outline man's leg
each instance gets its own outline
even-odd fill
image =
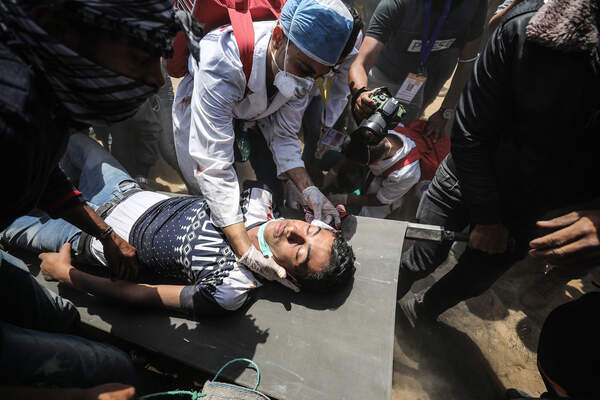
[[[45,214],[40,216],[26,216],[20,217],[13,221],[4,231],[0,232],[0,243],[10,248],[16,248],[36,252],[58,252],[64,243],[70,242],[74,250],[77,249],[81,230],[62,219],[52,219]]]
[[[0,305],[0,320],[22,327],[30,329],[39,329],[54,332],[71,332],[79,319],[79,313],[71,302],[53,293],[38,283],[21,260],[0,250]]]
[[[401,301],[400,306],[411,322],[415,324],[417,319],[434,320],[442,313],[462,301],[483,294],[515,261],[526,255],[527,229],[522,231],[512,230],[511,234],[516,244],[505,253],[492,255],[468,248],[462,254],[454,268],[428,289],[416,294],[411,294]],[[467,226],[467,212],[463,203],[458,180],[453,170],[451,163],[447,157],[439,168],[419,207],[419,223],[443,226],[450,230],[461,231]],[[400,290],[408,291],[407,285],[430,273],[446,259],[451,243],[442,244],[423,242],[417,242],[413,247],[403,254],[399,279],[399,296],[403,295]]]
[[[159,139],[159,149],[164,160],[175,170],[180,174],[175,147],[173,127],[172,110],[173,109],[174,95],[170,78],[166,74],[165,79],[165,85],[159,89],[158,95],[160,104],[159,117],[161,128]]]
[[[122,351],[110,345],[96,342],[72,335],[46,332],[24,328],[6,322],[0,321],[0,370],[3,371],[0,381],[11,386],[38,386],[79,387],[84,388],[114,382],[135,385],[136,381],[135,369],[128,355]]]
[[[462,231],[467,225],[467,217],[466,210],[462,202],[462,198],[457,178],[453,170],[449,167],[447,158],[439,167],[434,178],[422,198],[417,211],[417,219],[419,223],[442,226],[453,231]],[[440,243],[424,241],[415,241],[413,245],[403,253],[401,260],[397,297],[401,298],[406,294],[414,282],[427,276],[446,260],[452,243]]]
[[[273,202],[274,206],[282,206],[284,197],[283,194],[283,182],[277,176],[277,170],[273,159],[273,155],[268,147],[263,135],[259,129],[249,131],[248,135],[251,147],[250,163],[255,172],[256,177],[258,181],[269,186],[273,193]]]
[[[462,301],[482,294],[492,286],[494,282],[502,276],[518,258],[510,252],[491,255],[481,251],[467,248],[451,271],[450,271],[428,289],[413,295],[402,301],[403,310],[415,325],[417,320],[433,321],[442,313]]]
[[[158,119],[159,109],[160,106],[158,96],[154,95],[144,102],[134,116],[130,118],[111,125],[108,128],[112,137],[111,154],[124,166],[126,171],[136,177],[141,176],[147,176],[149,169],[156,163],[157,150],[159,134],[161,127]],[[95,128],[100,140],[102,136],[106,136],[105,128],[101,127]]]
[[[119,186],[123,183],[131,183],[131,186],[139,187],[134,180],[117,160],[101,146],[90,138],[84,135],[77,134],[71,136],[65,155],[61,161],[61,165],[66,164],[63,169],[67,171],[76,171],[80,174],[75,180],[79,182],[78,187],[86,199],[95,206],[99,206],[112,199],[115,190],[119,190]],[[71,176],[71,172],[67,173]]]
[[[312,97],[312,99],[306,109],[303,117],[302,126],[304,137],[304,147],[302,156],[305,166],[311,177],[314,181],[320,172],[316,160],[315,154],[317,150],[317,145],[320,137],[321,129],[321,123],[323,112],[323,99],[319,96]]]

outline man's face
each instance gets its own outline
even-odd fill
[[[273,254],[273,259],[280,265],[290,272],[302,275],[308,274],[309,272],[318,273],[323,269],[328,266],[333,242],[335,236],[332,232],[299,220],[285,219],[270,223],[265,230],[265,238]]]
[[[119,35],[99,29],[95,29],[91,27],[84,32],[76,29],[66,20],[61,19],[45,6],[39,6],[32,10],[31,15],[38,25],[57,40],[80,55],[117,73],[145,83],[158,88],[164,85],[164,80],[160,65],[160,56],[151,54],[141,48],[131,39],[123,35]]]
[[[289,73],[304,78],[306,77],[317,78],[329,72],[329,67],[318,62],[312,59],[303,53],[290,41],[288,48],[285,70]],[[284,70],[285,49],[288,40],[286,36],[282,34],[278,37],[277,30],[282,28],[277,27],[273,34],[273,50],[275,53],[275,58],[280,69]]]

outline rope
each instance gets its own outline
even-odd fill
[[[212,382],[216,382],[215,381],[222,371],[229,365],[236,362],[243,361],[247,362],[253,366],[257,373],[257,380],[253,390],[257,389],[260,383],[260,371],[258,365],[251,360],[250,359],[242,358],[237,358],[232,360],[231,360],[221,367],[221,368],[216,374],[212,381]]]
[[[181,390],[175,390],[173,391],[159,392],[146,395],[140,397],[140,399],[147,399],[160,396],[190,395],[191,400],[196,400],[206,396],[206,395],[200,392]],[[260,371],[258,365],[249,359],[243,358],[237,358],[232,360],[231,360],[221,367],[212,380],[212,382],[215,382],[217,378],[226,367],[231,364],[236,362],[243,361],[247,362],[253,366],[257,373],[257,380],[253,390],[255,390],[258,388],[260,381]]]
[[[171,395],[171,396],[178,395],[189,395],[191,398],[191,400],[196,400],[198,399],[207,396],[204,394],[199,392],[182,390],[175,390],[173,391],[161,392],[150,394],[143,396],[139,397],[142,399],[147,399],[160,396],[164,396]]]

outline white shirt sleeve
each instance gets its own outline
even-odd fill
[[[257,123],[265,139],[268,146],[272,153],[277,170],[277,174],[280,178],[286,172],[294,168],[305,166],[302,160],[302,150],[298,136],[301,127],[302,117],[310,99],[309,94],[300,99],[287,101],[277,112],[256,122]]]
[[[379,189],[377,192],[376,197],[382,204],[391,204],[403,197],[420,179],[420,165],[418,160],[398,170],[394,171],[383,180]]]
[[[189,143],[189,152],[195,164],[194,173],[200,188],[208,203],[214,224],[219,227],[227,226],[244,220],[239,205],[239,189],[237,176],[233,167],[234,161],[234,151],[233,106],[243,98],[246,83],[236,50],[226,49],[219,54],[213,54],[221,49],[215,45],[216,49],[202,48],[202,59],[194,70],[194,90],[191,103],[191,119]],[[234,54],[228,54],[227,50],[231,50]]]

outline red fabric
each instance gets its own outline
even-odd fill
[[[419,150],[415,147],[410,151],[408,155],[404,157],[399,160],[392,166],[383,172],[382,176],[385,177],[389,176],[393,172],[397,170],[401,169],[407,166],[420,159],[421,157]]]
[[[81,196],[81,192],[77,190],[73,190],[73,191],[67,194],[61,198],[50,205],[45,211],[46,211],[50,214],[61,208],[64,204],[73,198],[79,196]]]
[[[408,123],[404,127],[400,126],[396,127],[395,131],[400,133],[414,141],[419,154],[421,175],[421,180],[432,180],[439,165],[450,152],[450,138],[445,133],[435,144],[432,139],[422,136],[427,121],[421,120],[416,120]]]
[[[202,24],[205,33],[223,25],[231,23],[239,50],[245,76],[248,83],[253,62],[254,36],[253,21],[270,20],[278,19],[285,0],[198,0],[193,16]],[[179,78],[184,76],[187,72],[189,53],[184,33],[179,31],[174,42],[174,56],[167,60],[167,69],[170,76]]]

